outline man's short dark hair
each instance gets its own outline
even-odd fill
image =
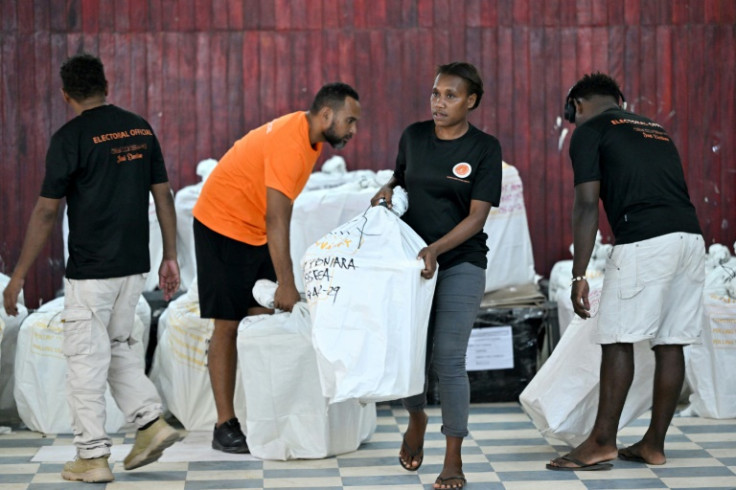
[[[437,66],[436,75],[442,74],[458,76],[466,81],[468,88],[468,95],[476,94],[476,100],[474,105],[471,110],[475,109],[479,104],[482,98],[484,91],[483,86],[483,82],[475,66],[466,62],[454,62]]]
[[[323,85],[315,96],[309,111],[316,114],[321,109],[326,106],[336,111],[341,108],[344,104],[346,97],[350,97],[358,101],[359,99],[358,93],[350,85],[340,82],[334,82]]]
[[[90,97],[98,95],[104,95],[107,88],[107,81],[105,77],[103,65],[99,58],[87,53],[82,53],[73,56],[65,61],[61,66],[60,73],[63,85],[63,90],[72,98],[78,101],[84,100]]]
[[[593,95],[612,96],[618,102],[620,98],[623,99],[623,95],[617,82],[611,76],[598,72],[584,75],[570,90],[568,94],[568,98],[588,98]]]

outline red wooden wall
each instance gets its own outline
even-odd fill
[[[619,80],[633,110],[658,119],[671,132],[683,156],[688,182],[708,241],[732,245],[736,239],[736,158],[735,149],[736,3],[732,0],[201,0],[1,0],[0,5],[0,216],[0,271],[9,274],[18,257],[28,219],[40,188],[46,147],[50,134],[72,116],[59,94],[58,68],[65,57],[84,49],[100,56],[105,63],[111,91],[109,101],[144,115],[154,127],[162,143],[174,190],[197,181],[194,168],[200,159],[221,156],[235,139],[254,127],[282,113],[306,108],[314,92],[325,82],[340,79],[358,88],[364,111],[357,136],[343,152],[350,168],[391,169],[401,129],[416,120],[429,118],[429,95],[435,65],[453,60],[468,60],[480,68],[488,91],[471,121],[501,139],[505,160],[519,168],[522,177],[537,271],[546,276],[555,262],[569,257],[572,174],[567,155],[570,125],[560,123],[564,93],[582,74],[595,70],[607,71]],[[25,284],[28,305],[52,298],[63,274],[62,241],[59,231],[41,255]]]

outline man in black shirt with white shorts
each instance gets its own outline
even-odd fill
[[[604,470],[613,467],[608,461],[616,458],[656,465],[665,464],[664,440],[681,392],[684,376],[683,346],[697,342],[701,332],[705,245],[694,207],[690,200],[679,155],[671,139],[661,125],[642,116],[624,110],[618,105],[623,96],[615,80],[601,72],[583,76],[568,92],[564,117],[577,126],[570,143],[570,155],[574,169],[575,195],[573,210],[574,255],[571,299],[576,314],[584,319],[590,317],[589,290],[585,275],[598,227],[598,200],[602,201],[615,238],[615,245],[607,261],[599,309],[597,340],[602,348],[599,407],[592,432],[584,442],[567,455],[552,460],[546,467],[552,470]],[[649,427],[642,440],[627,448],[617,450],[616,435],[620,417],[634,374],[633,343],[648,340],[655,354],[656,366],[654,378],[652,415]]]

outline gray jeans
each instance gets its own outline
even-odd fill
[[[485,289],[485,270],[469,263],[462,263],[445,270],[439,270],[429,323],[426,373],[431,367],[438,375],[442,420],[442,433],[448,436],[465,437],[469,434],[467,429],[470,398],[470,390],[466,367],[466,355],[469,338]],[[425,380],[425,392],[402,400],[403,406],[410,412],[422,411],[427,403],[426,393],[427,381]]]

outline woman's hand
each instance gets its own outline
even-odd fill
[[[425,265],[424,269],[421,272],[421,276],[426,279],[431,279],[434,275],[436,271],[437,267],[437,255],[433,249],[429,246],[419,250],[418,258],[423,260]]]
[[[393,188],[387,185],[383,185],[373,197],[370,202],[372,206],[380,205],[385,203],[385,204],[389,209],[392,208],[392,204]]]

